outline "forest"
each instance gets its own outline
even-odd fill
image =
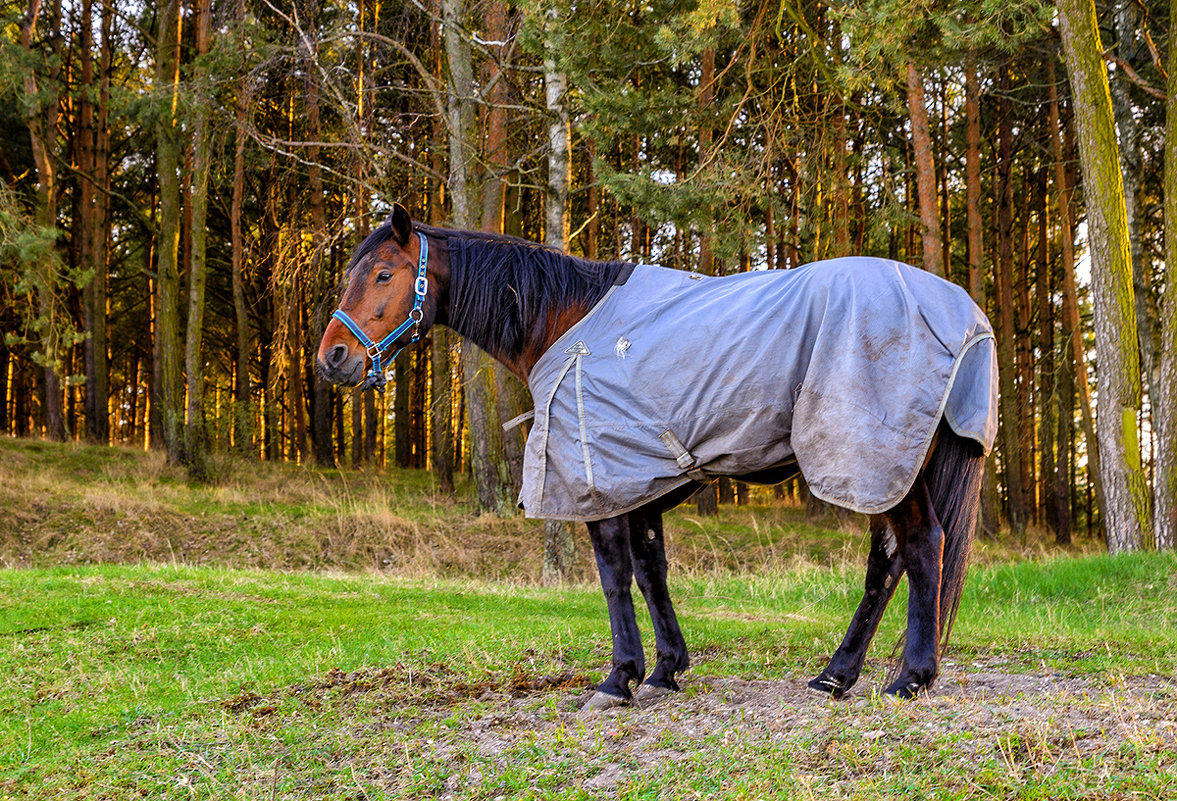
[[[590,258],[640,261],[716,275],[790,267],[845,254],[877,255],[911,263],[963,285],[994,322],[1000,363],[1000,431],[984,492],[983,528],[992,537],[1036,527],[1063,545],[1080,530],[1105,538],[1110,551],[1173,547],[1177,537],[1177,245],[1177,154],[1166,153],[1176,115],[1170,6],[1150,0],[932,3],[915,0],[708,0],[570,3],[565,0],[141,0],[3,1],[0,77],[0,432],[161,450],[198,480],[212,480],[211,453],[343,467],[394,465],[432,470],[443,490],[462,472],[472,474],[483,509],[513,515],[525,433],[499,426],[532,406],[525,387],[483,353],[439,328],[397,358],[387,392],[334,389],[316,375],[313,358],[353,247],[400,202],[424,223],[520,235]],[[749,488],[725,480],[698,495],[699,511],[747,499]],[[804,500],[802,482],[775,491]]]

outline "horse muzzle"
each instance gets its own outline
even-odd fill
[[[351,386],[359,384],[364,376],[364,355],[362,351],[353,356],[350,348],[343,344],[337,344],[328,349],[316,359],[317,370],[322,377],[334,384]]]

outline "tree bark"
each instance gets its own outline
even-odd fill
[[[475,130],[475,100],[471,49],[463,22],[464,6],[462,0],[442,0],[445,45],[449,68],[450,90],[448,97],[450,168],[448,185],[451,204],[451,218],[456,229],[476,229],[476,202],[469,168],[476,160],[475,146],[469,139]],[[466,404],[470,422],[472,467],[481,509],[504,515],[514,514],[510,474],[502,449],[502,433],[497,412],[493,359],[474,344],[463,340],[461,358],[466,387]]]
[[[699,89],[699,109],[704,118],[701,120],[698,132],[698,155],[700,168],[704,165],[709,157],[713,132],[707,115],[714,100],[715,64],[716,53],[714,48],[710,47],[704,50],[701,57],[701,73]],[[709,230],[703,230],[700,236],[700,254],[699,271],[705,275],[715,275],[715,261],[713,249],[713,233]]]
[[[1163,207],[1165,288],[1162,299],[1161,375],[1158,384],[1158,397],[1154,412],[1157,434],[1155,506],[1155,540],[1157,549],[1171,549],[1177,546],[1177,50],[1171,48],[1168,67],[1164,172],[1164,203]],[[1177,42],[1177,14],[1170,14],[1170,42]]]
[[[1003,460],[1005,468],[1008,522],[1013,532],[1019,536],[1025,531],[1024,491],[1017,397],[1013,285],[1014,269],[1012,251],[1012,213],[1013,199],[1012,174],[1012,127],[1008,97],[1008,70],[1003,67],[999,76],[1001,99],[999,103],[997,180],[997,212],[998,262],[995,278],[997,296],[1000,408]]]
[[[969,51],[965,57],[966,101],[966,139],[965,172],[967,246],[967,287],[970,295],[980,308],[986,308],[985,290],[982,276],[984,268],[983,223],[980,206],[981,182],[980,148],[981,144],[980,107],[980,84],[975,51]],[[999,528],[999,507],[995,460],[992,453],[987,462],[981,499],[982,509],[979,524],[985,536],[995,538]]]
[[[164,446],[170,462],[178,462],[181,456],[183,415],[180,364],[179,277],[178,268],[182,188],[180,181],[181,153],[178,126],[180,25],[179,0],[163,0],[160,6],[156,56],[156,87],[164,101],[163,107],[156,110],[155,136],[159,198],[159,230],[155,308],[153,427],[152,444]]]
[[[1064,50],[1073,95],[1085,101],[1075,106],[1074,115],[1084,182],[1091,261],[1096,348],[1099,370],[1098,434],[1105,504],[1103,509],[1109,552],[1139,549],[1142,544],[1142,533],[1151,530],[1149,493],[1140,455],[1137,422],[1141,401],[1140,371],[1131,260],[1123,184],[1108,81],[1093,0],[1060,0],[1057,7]]]
[[[1039,441],[1039,470],[1043,519],[1048,529],[1056,534],[1059,530],[1059,510],[1054,501],[1055,448],[1058,411],[1055,381],[1055,351],[1053,290],[1049,249],[1049,228],[1046,173],[1044,169],[1036,173],[1034,185],[1034,204],[1037,214],[1036,279],[1037,316],[1039,325],[1037,395],[1040,418]]]
[[[57,0],[51,10],[50,29],[55,32],[54,54],[49,58],[48,97],[42,97],[42,87],[38,86],[36,70],[29,70],[24,77],[24,89],[27,101],[27,120],[37,182],[34,221],[43,233],[56,230],[57,204],[57,179],[53,151],[58,119],[57,79],[60,73],[61,30],[61,1]],[[50,439],[65,440],[67,432],[62,400],[60,369],[63,356],[60,332],[64,313],[55,295],[57,280],[55,264],[56,254],[51,246],[42,258],[42,263],[30,268],[41,273],[35,277],[37,311],[40,318],[38,326],[42,333],[41,350],[44,360],[42,371],[45,434]],[[21,26],[21,45],[29,53],[33,53],[33,40],[41,9],[41,0],[30,0],[28,12]]]
[[[966,97],[966,143],[965,166],[968,267],[968,291],[975,302],[984,309],[984,290],[982,280],[984,256],[982,242],[983,225],[980,207],[981,183],[980,149],[981,141],[980,112],[980,87],[976,54],[970,50],[965,59]]]
[[[913,155],[916,169],[923,261],[924,268],[936,275],[945,276],[944,263],[939,230],[939,214],[937,206],[936,176],[927,113],[925,93],[921,75],[914,62],[909,60],[906,65],[907,99],[912,131]]]
[[[570,116],[566,96],[567,88],[565,75],[557,68],[555,46],[549,43],[545,50],[544,68],[546,108],[548,113],[548,174],[545,198],[545,244],[567,251],[570,228],[568,201],[571,186],[570,151],[571,135]],[[571,524],[565,521],[547,520],[544,525],[545,542],[542,573],[546,582],[570,579],[575,566],[576,553]],[[555,8],[548,13],[548,26],[558,25]]]
[[[431,461],[441,492],[452,493],[454,489],[453,474],[454,467],[453,400],[454,389],[452,357],[453,336],[449,329],[436,325],[430,332],[430,371]],[[444,170],[444,150],[446,146],[446,119],[435,118],[431,137],[430,160],[435,172],[440,175]],[[429,222],[439,224],[443,219],[443,184],[441,180],[429,177]],[[430,27],[430,46],[433,74],[443,81],[443,66],[440,22],[435,19]]]
[[[1149,203],[1143,192],[1145,182],[1141,127],[1134,110],[1127,77],[1121,69],[1109,85],[1116,131],[1118,135],[1134,292],[1134,301],[1141,365],[1151,409],[1155,411],[1160,367],[1157,341],[1155,336],[1156,316],[1151,277],[1151,265],[1145,253],[1145,238],[1142,234],[1141,211]],[[1143,24],[1137,4],[1129,2],[1122,5],[1115,13],[1115,24],[1120,52],[1129,52],[1135,45]]]
[[[1094,481],[1094,489],[1099,507],[1103,508],[1103,492],[1098,448],[1086,369],[1086,357],[1081,330],[1074,265],[1074,223],[1072,209],[1073,182],[1067,165],[1071,156],[1071,142],[1064,148],[1061,134],[1062,126],[1054,62],[1050,61],[1048,70],[1049,98],[1048,110],[1050,122],[1052,154],[1054,162],[1054,179],[1057,195],[1061,251],[1061,271],[1063,298],[1062,336],[1069,345],[1070,355],[1065,372],[1060,374],[1060,380],[1066,380],[1069,390],[1062,398],[1070,398],[1072,393],[1077,394],[1080,406],[1090,475]],[[1068,525],[1071,520],[1071,470],[1069,461],[1059,467],[1066,475],[1060,475],[1060,493],[1065,491],[1066,497],[1057,501],[1066,508]],[[1060,444],[1065,434],[1068,454],[1071,440],[1070,430],[1073,426],[1073,408],[1067,400],[1066,411],[1060,418]],[[1070,542],[1069,529],[1064,537]]]
[[[242,213],[244,190],[244,151],[246,135],[245,120],[249,91],[248,78],[242,77],[238,82],[235,94],[235,127],[234,172],[230,216],[230,228],[235,345],[234,390],[233,416],[234,420],[234,446],[239,453],[256,455],[253,441],[249,363],[250,345],[249,316],[245,296],[244,271],[244,248],[242,232]],[[236,23],[239,29],[245,25],[245,0],[237,0]]]
[[[110,62],[109,23],[111,14],[108,2],[103,7],[103,37],[98,76],[98,121],[94,119],[94,105],[91,98],[95,82],[93,67],[93,0],[88,0],[83,4],[80,36],[81,84],[85,89],[79,98],[78,167],[81,174],[79,185],[79,201],[80,267],[92,274],[83,291],[84,324],[86,329],[85,354],[85,423],[87,440],[105,445],[109,439],[109,368],[107,354],[106,202],[107,146],[106,128]]]
[[[194,123],[191,197],[192,211],[191,252],[188,281],[189,292],[185,350],[185,364],[187,376],[187,417],[184,435],[183,459],[190,475],[194,480],[205,481],[209,475],[204,406],[204,377],[202,348],[205,286],[207,278],[207,213],[212,134],[208,129],[211,98],[204,95],[200,87],[206,78],[206,69],[198,60],[194,78],[200,94],[196,99],[196,118]],[[211,22],[211,0],[197,0],[196,15],[196,49],[198,58],[208,53]]]
[[[315,297],[325,297],[336,279],[329,269],[330,259],[326,258],[327,244],[327,226],[325,208],[325,193],[319,157],[322,148],[315,144],[308,148],[308,181],[311,227],[310,284]],[[332,439],[333,408],[335,396],[329,383],[313,368],[308,370],[312,377],[311,420],[311,435],[314,460],[321,466],[335,467],[336,462]],[[306,104],[308,131],[312,142],[319,143],[323,139],[320,103],[320,83],[317,65],[319,42],[318,3],[310,3],[308,28],[312,37],[306,57]],[[326,325],[324,304],[319,303],[312,317],[314,332],[321,332]],[[304,357],[313,365],[313,337]]]

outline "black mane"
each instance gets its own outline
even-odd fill
[[[448,325],[495,356],[514,357],[543,342],[549,332],[543,326],[552,323],[560,310],[577,305],[587,311],[602,298],[628,263],[621,261],[594,261],[572,256],[551,247],[510,236],[447,229],[418,224],[416,228],[431,237],[446,240],[451,272]]]

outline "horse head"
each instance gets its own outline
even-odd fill
[[[436,248],[430,253],[428,240],[423,233],[415,232],[409,213],[397,203],[389,217],[358,246],[345,273],[343,294],[339,307],[326,327],[317,354],[317,368],[322,376],[333,383],[382,389],[385,380],[381,367],[392,362],[394,356],[385,360],[385,352],[416,342],[437,319],[440,298],[445,282],[445,260]]]

